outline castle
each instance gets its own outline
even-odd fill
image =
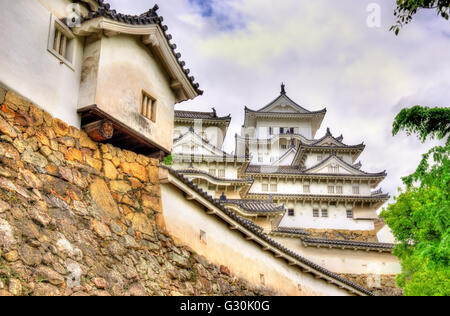
[[[349,146],[329,131],[324,137],[315,139],[327,111],[312,112],[290,100],[283,84],[280,96],[258,112],[245,108],[246,116],[241,135],[236,135],[236,150],[232,155],[221,150],[232,117],[219,117],[216,112],[174,111],[175,104],[198,97],[203,93],[181,57],[156,6],[141,15],[119,14],[102,0],[18,0],[0,4],[2,43],[0,49],[1,159],[3,168],[15,168],[10,160],[20,160],[20,170],[2,170],[0,186],[2,196],[18,195],[25,211],[31,199],[43,208],[38,212],[53,211],[44,217],[23,214],[24,220],[30,216],[29,227],[36,221],[48,229],[49,222],[55,223],[45,238],[29,234],[15,220],[18,210],[7,201],[0,202],[0,252],[11,265],[25,265],[31,285],[29,291],[37,295],[68,295],[87,292],[118,295],[237,294],[320,295],[357,295],[394,294],[393,277],[400,271],[398,262],[391,252],[393,244],[375,211],[389,198],[376,188],[386,175],[365,173],[357,160],[365,145]],[[63,289],[65,269],[49,260],[30,260],[25,249],[36,247],[42,255],[53,242],[58,247],[72,244],[71,265],[87,267],[89,278],[81,288]],[[8,291],[0,284],[0,293],[20,295],[20,281],[9,279]],[[73,225],[82,227],[87,220],[91,229],[64,229],[69,218]],[[166,167],[158,161],[173,153],[174,164]],[[160,266],[151,273],[141,265],[156,261]],[[50,276],[50,284],[32,283],[41,275]],[[94,254],[89,249],[89,243],[108,246]],[[108,263],[100,268],[93,263],[91,256]],[[68,218],[52,216],[63,210],[68,212]],[[195,270],[200,279],[183,277]],[[10,232],[22,231],[20,243]],[[55,250],[49,257],[67,258]],[[191,267],[192,252],[200,256]],[[48,189],[38,181],[39,177],[48,181]],[[124,249],[119,251],[116,238]],[[173,283],[176,290],[165,288]]]

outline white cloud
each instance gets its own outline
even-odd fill
[[[233,0],[213,1],[221,15],[227,15],[227,23],[233,23],[238,27],[225,29],[215,17],[202,17],[198,7],[185,0],[167,0],[160,3],[160,10],[187,64],[205,92],[204,96],[177,106],[178,109],[208,110],[214,105],[220,114],[232,114],[233,119],[226,142],[226,150],[234,151],[234,134],[239,133],[243,120],[243,109],[245,105],[256,109],[262,107],[278,95],[280,82],[285,81],[290,97],[313,111],[327,106],[328,114],[318,135],[322,137],[328,125],[336,135],[344,134],[346,143],[355,144],[363,141],[368,145],[362,157],[363,169],[369,171],[388,170],[389,176],[381,185],[393,195],[397,194],[396,188],[401,185],[400,177],[411,173],[431,144],[423,145],[412,136],[400,135],[392,138],[391,131],[394,118],[402,107],[416,105],[449,106],[450,94],[450,47],[448,22],[437,17],[433,12],[419,13],[411,24],[401,31],[398,37],[388,30],[393,23],[394,0],[339,0],[300,0]],[[121,11],[140,13],[153,5],[146,0],[115,0],[110,3]],[[374,1],[382,7],[381,28],[368,28],[366,6]]]

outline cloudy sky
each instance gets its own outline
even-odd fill
[[[205,111],[214,106],[220,115],[232,114],[233,120],[226,139],[225,150],[234,151],[234,134],[239,132],[244,118],[244,105],[257,110],[279,95],[281,81],[285,82],[289,96],[307,109],[318,110],[326,107],[329,111],[316,138],[324,136],[327,126],[337,137],[342,133],[347,144],[366,143],[367,148],[361,157],[364,171],[375,172],[387,169],[389,176],[382,184],[383,189],[394,195],[401,184],[400,178],[413,172],[423,153],[429,150],[431,143],[423,145],[413,137],[402,134],[392,138],[391,129],[394,118],[401,108],[415,105],[450,106],[450,23],[436,16],[434,12],[422,12],[397,37],[388,29],[394,22],[394,0],[338,0],[164,0],[158,4],[180,53],[206,94],[192,101],[177,105],[177,109]],[[110,0],[112,7],[123,13],[139,14],[154,6],[153,0]],[[376,12],[380,8],[380,26],[376,27],[376,21],[371,14]]]

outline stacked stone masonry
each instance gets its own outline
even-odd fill
[[[116,295],[142,296],[147,295],[267,295],[277,294],[266,288],[254,288],[244,281],[233,277],[226,266],[214,266],[188,249],[174,242],[159,222],[161,218],[161,207],[158,161],[107,145],[95,143],[83,132],[62,122],[14,93],[0,87],[0,296],[13,295],[103,296]]]

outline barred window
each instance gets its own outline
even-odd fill
[[[156,99],[152,97],[147,93],[143,91],[142,94],[142,98],[140,112],[142,115],[154,122],[156,122]]]
[[[347,218],[353,219],[353,210],[348,210],[346,211],[347,215]]]
[[[304,193],[308,193],[308,195],[311,191],[310,190],[310,185],[304,185],[303,187],[303,191]]]
[[[341,186],[336,186],[336,193],[339,194],[343,194],[343,187]]]
[[[353,186],[353,194],[360,194],[360,190],[359,186]]]
[[[269,185],[267,184],[262,184],[262,192],[268,192],[269,190]]]
[[[294,209],[289,209],[288,212],[288,216],[292,217],[295,216],[295,212]]]
[[[225,171],[226,170],[222,169],[218,171],[218,176],[221,178],[225,178]]]
[[[322,212],[322,216],[323,218],[327,218],[328,216],[328,210],[327,209],[323,209]]]
[[[216,169],[209,169],[209,174],[213,176],[216,176]]]
[[[277,184],[271,184],[270,187],[271,192],[277,192],[278,191],[278,187]]]
[[[335,192],[335,187],[333,186],[328,186],[328,193],[330,194],[334,194]]]
[[[318,218],[319,216],[319,210],[318,209],[314,209],[313,212],[313,217]]]

